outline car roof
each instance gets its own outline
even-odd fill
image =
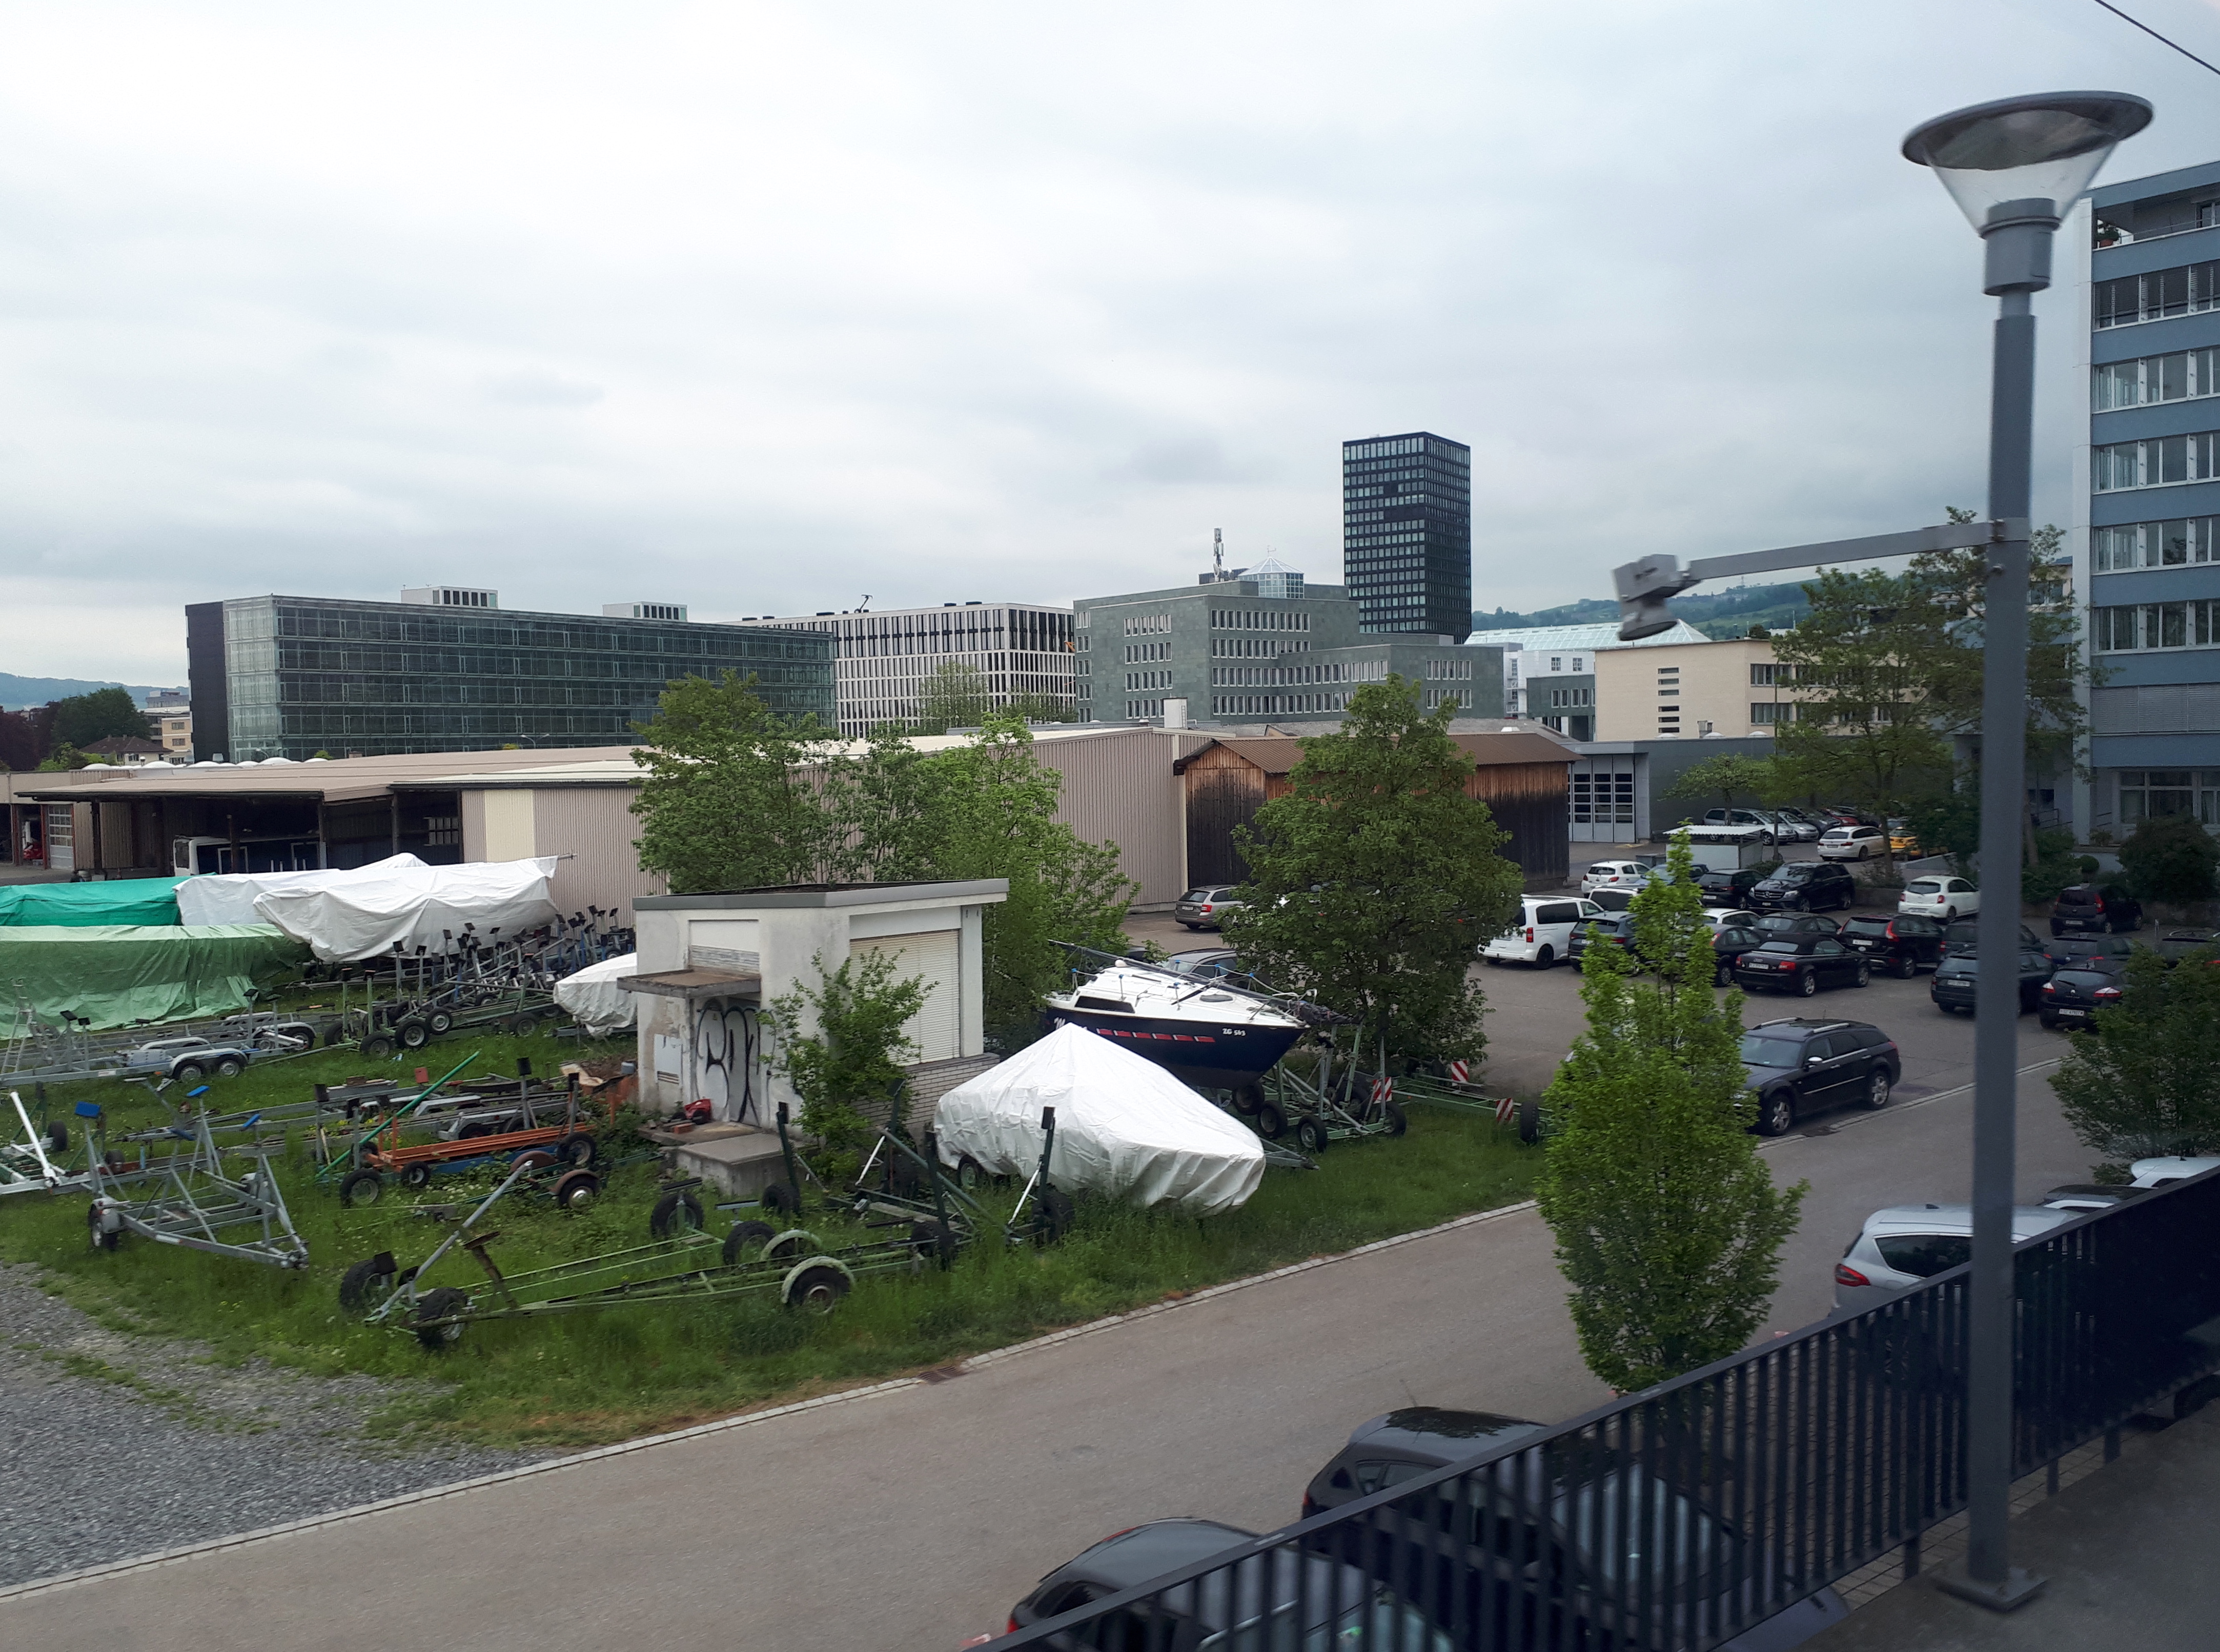
[[[1213,1521],[1182,1517],[1151,1521],[1103,1539],[1049,1575],[1077,1569],[1093,1579],[1129,1587],[1184,1565],[1252,1541],[1257,1534]]]
[[[1437,1407],[1406,1407],[1370,1419],[1350,1432],[1350,1447],[1393,1448],[1413,1456],[1429,1456],[1444,1463],[1458,1461],[1489,1449],[1490,1444],[1543,1429],[1544,1424],[1506,1414]]]
[[[1848,1019],[1823,1019],[1806,1018],[1785,1018],[1760,1024],[1745,1031],[1751,1032],[1766,1032],[1780,1037],[1784,1030],[1805,1036],[1838,1029],[1864,1027],[1869,1025]]]
[[[1874,1212],[1865,1222],[1861,1236],[1900,1233],[1970,1235],[1972,1229],[1972,1206],[1962,1204],[1943,1205],[1931,1204],[1891,1207]],[[2034,1206],[2014,1206],[2012,1211],[2014,1238],[2030,1237],[2074,1219],[2077,1213]]]

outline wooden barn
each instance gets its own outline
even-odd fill
[[[1509,733],[1464,733],[1451,736],[1476,765],[1467,793],[1487,803],[1497,825],[1510,834],[1504,852],[1522,868],[1527,889],[1556,889],[1566,884],[1568,872],[1568,771],[1573,754],[1544,736],[1523,732]],[[1294,737],[1224,738],[1175,763],[1175,771],[1184,778],[1188,881],[1194,885],[1240,882],[1248,869],[1231,840],[1234,827],[1250,823],[1264,802],[1287,795],[1305,742]]]

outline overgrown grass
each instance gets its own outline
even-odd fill
[[[1540,1159],[1483,1115],[1418,1107],[1406,1138],[1336,1144],[1314,1172],[1271,1170],[1242,1210],[1209,1221],[1084,1200],[1074,1232],[1047,1250],[976,1245],[948,1269],[865,1277],[834,1314],[820,1318],[784,1310],[770,1296],[593,1311],[551,1318],[477,1324],[445,1352],[428,1352],[408,1331],[368,1328],[338,1306],[338,1280],[349,1262],[389,1250],[405,1268],[422,1260],[446,1230],[414,1215],[406,1195],[353,1210],[314,1183],[297,1142],[280,1175],[313,1263],[296,1273],[126,1239],[120,1251],[95,1254],[86,1244],[83,1197],[16,1197],[0,1206],[0,1257],[42,1265],[52,1287],[113,1326],[202,1338],[225,1361],[259,1356],[311,1372],[437,1379],[383,1412],[373,1431],[392,1437],[427,1433],[500,1445],[596,1443],[953,1360],[1035,1334],[1524,1198]],[[491,1217],[496,1260],[508,1271],[646,1243],[654,1172],[645,1167],[613,1177],[593,1210],[572,1217],[537,1201],[514,1200]],[[309,1084],[379,1069],[347,1052],[320,1053],[243,1075],[220,1094],[226,1108],[300,1099]],[[474,1047],[483,1054],[465,1073],[511,1070],[521,1052],[546,1072],[577,1047],[542,1038],[446,1042],[406,1060],[439,1073]],[[56,1110],[96,1092],[121,1120],[148,1113],[144,1090],[90,1084],[53,1092]],[[426,1282],[474,1286],[483,1280],[467,1255],[448,1257]],[[805,1223],[829,1244],[876,1237],[811,1212]],[[479,1184],[446,1175],[425,1196],[452,1203]]]

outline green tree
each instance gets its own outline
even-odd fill
[[[964,661],[951,659],[942,662],[926,677],[920,689],[917,732],[942,734],[955,727],[975,727],[983,725],[994,704],[988,680],[976,667]]]
[[[887,1097],[904,1078],[902,1065],[919,1053],[907,1030],[932,988],[920,977],[895,978],[894,958],[882,951],[854,956],[828,973],[821,955],[812,957],[818,978],[814,985],[798,981],[766,1007],[775,1037],[772,1057],[774,1069],[787,1077],[802,1102],[801,1126],[838,1152],[853,1150],[870,1131],[857,1106]]]
[[[1288,795],[1266,803],[1234,841],[1250,868],[1240,906],[1226,920],[1225,938],[1263,977],[1353,1018],[1366,1044],[1409,1060],[1474,1058],[1484,1049],[1481,991],[1468,976],[1479,942],[1500,932],[1518,912],[1521,871],[1497,851],[1506,838],[1485,804],[1465,791],[1474,766],[1449,734],[1455,706],[1422,713],[1419,683],[1396,676],[1357,689],[1338,732],[1306,739]]]
[[[53,701],[52,738],[56,743],[82,748],[110,737],[148,738],[147,715],[126,689],[114,686]]]
[[[634,727],[643,744],[633,751],[634,763],[648,772],[630,808],[644,823],[637,845],[643,869],[663,873],[677,894],[825,881],[835,876],[846,851],[840,822],[820,801],[823,766],[836,749],[832,732],[810,719],[790,723],[773,715],[746,680],[727,670],[718,683],[691,676],[675,681],[659,698],[656,719]]]
[[[2124,1165],[2139,1157],[2177,1153],[2200,1154],[2220,1150],[2220,1046],[2213,1034],[2220,1025],[2220,948],[2206,947],[2178,961],[2171,969],[2154,951],[2138,948],[2125,963],[2118,1002],[2096,1010],[2093,1032],[2076,1032],[2052,1082],[2069,1125],[2101,1162],[2098,1173],[2123,1178]]]
[[[2220,845],[2205,829],[2187,815],[2150,816],[2139,822],[2119,851],[2120,865],[2133,894],[2140,900],[2179,907],[2215,897],[2217,867],[2220,867]]]
[[[92,759],[72,745],[65,742],[58,746],[43,760],[37,764],[38,772],[53,772],[78,770],[86,767]]]
[[[1722,810],[1732,810],[1738,796],[1746,796],[1754,802],[1771,795],[1776,778],[1770,759],[1725,752],[1701,761],[1683,771],[1664,795],[1668,797],[1718,798]]]
[[[1560,1267],[1573,1287],[1572,1313],[1585,1361],[1598,1377],[1618,1391],[1636,1391],[1724,1357],[1744,1347],[1762,1323],[1778,1277],[1780,1249],[1795,1228],[1806,1184],[1775,1188],[1749,1129],[1755,1114],[1739,1053],[1743,994],[1712,991],[1713,959],[1689,850],[1681,843],[1668,850],[1669,878],[1649,882],[1634,897],[1634,957],[1612,946],[1589,947],[1581,965],[1587,1023],[1546,1093],[1547,1159],[1537,1188],[1537,1206],[1556,1237]],[[1655,982],[1637,979],[1637,968],[1656,972]]]

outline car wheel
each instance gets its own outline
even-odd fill
[[[198,1063],[186,1062],[178,1063],[171,1069],[170,1075],[178,1083],[190,1084],[199,1082],[205,1075],[205,1069]]]
[[[1719,988],[1727,988],[1733,986],[1733,978],[1730,964],[1720,963],[1716,967],[1714,974],[1714,985]]]
[[[2061,922],[2054,919],[2049,925],[2049,931],[2053,938],[2061,938],[2064,933],[2064,928]]]
[[[1943,915],[1946,923],[1955,921],[1959,914],[1955,907],[1947,907]]]
[[[1547,944],[1540,948],[1535,961],[1536,968],[1545,970],[1552,967],[1556,961],[1553,948]]]
[[[1805,969],[1799,972],[1796,990],[1801,996],[1809,997],[1816,994],[1818,984],[1815,970]]]
[[[1794,1107],[1792,1096],[1786,1091],[1775,1090],[1761,1097],[1758,1125],[1759,1133],[1771,1137],[1785,1136],[1793,1127],[1794,1121]]]
[[[2058,1025],[2058,1017],[2050,1010],[2043,1010],[2039,1013],[2039,1023],[2046,1029],[2055,1030]]]
[[[1918,972],[1917,962],[1910,956],[1906,955],[1897,959],[1893,965],[1893,973],[1899,979],[1910,980],[1915,977]]]
[[[1867,988],[1869,984],[1870,974],[1868,967],[1862,962],[1858,965],[1854,976],[1854,986],[1860,988]]]
[[[1886,1069],[1876,1067],[1869,1075],[1862,1104],[1870,1110],[1879,1110],[1887,1107],[1893,1090],[1893,1082]]]
[[[1192,932],[1200,932],[1201,925],[1182,920],[1183,926],[1188,928]]]

